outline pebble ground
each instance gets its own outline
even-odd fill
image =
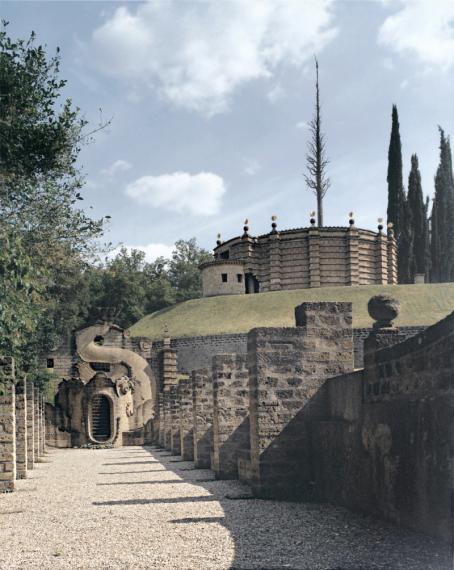
[[[18,481],[16,493],[0,495],[0,566],[1,570],[124,569],[221,570],[225,569],[392,570],[447,570],[452,568],[449,549],[423,536],[333,506],[267,501],[244,498],[248,488],[235,481],[214,481],[210,470],[194,470],[193,465],[163,451],[150,448],[128,447],[108,450],[69,449],[49,451],[27,480]]]

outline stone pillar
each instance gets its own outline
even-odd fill
[[[272,291],[281,290],[281,262],[280,241],[279,232],[275,232],[270,234],[269,241],[269,255],[270,273],[269,290]]]
[[[14,379],[15,375],[14,364],[14,359],[10,357],[0,357],[0,460],[0,492],[9,492],[14,491],[16,475],[16,448],[15,405],[15,392]]]
[[[352,286],[360,285],[359,264],[359,235],[358,230],[353,226],[350,227],[347,233],[347,266],[348,280],[346,284]]]
[[[35,457],[35,437],[36,439],[34,420],[35,416],[34,405],[34,385],[30,382],[26,382],[27,402],[27,470],[34,470]]]
[[[387,237],[387,263],[388,273],[387,271],[388,284],[397,284],[398,280],[397,267],[397,246],[395,238],[393,229],[389,227]]]
[[[388,282],[388,241],[380,229],[377,236],[376,241],[376,283],[386,285]]]
[[[164,435],[163,440],[164,444],[164,448],[170,451],[171,447],[171,412],[170,408],[171,404],[170,395],[170,386],[164,390],[163,395],[163,414],[164,418],[163,427]]]
[[[40,454],[44,456],[45,448],[45,442],[46,438],[45,433],[45,413],[44,408],[45,404],[44,400],[44,396],[41,392],[41,394],[39,394],[40,412]]]
[[[170,440],[170,449],[172,453],[176,455],[180,455],[181,450],[180,431],[180,417],[179,410],[178,389],[178,385],[174,385],[170,386],[169,396],[170,400],[170,417],[171,421]]]
[[[165,445],[165,431],[164,408],[164,402],[163,404],[164,397],[164,393],[160,390],[158,397],[158,411],[159,421],[158,440],[157,442],[159,446],[164,447]]]
[[[40,440],[41,434],[40,423],[39,390],[35,387],[33,388],[34,410],[34,453],[35,463],[38,461],[41,455],[40,450]]]
[[[240,453],[249,451],[249,395],[247,361],[247,356],[242,354],[226,354],[213,356],[213,468],[218,479],[238,479],[238,460]]]
[[[297,328],[253,328],[248,335],[248,363],[250,382],[250,390],[251,484],[256,495],[268,497],[309,498],[312,478],[310,456],[310,414],[318,413],[322,404],[323,393],[319,390],[327,378],[353,371],[352,303],[336,303],[308,302],[295,309]]]
[[[160,353],[161,387],[163,420],[162,433],[162,438],[164,447],[169,450],[171,449],[171,411],[170,407],[171,403],[170,394],[170,388],[177,383],[177,354],[175,350],[171,348],[171,344],[170,337],[165,336],[163,340],[164,346]]]
[[[313,288],[320,287],[320,261],[319,232],[318,228],[314,227],[309,229],[308,232],[309,248],[308,246],[309,262],[309,287]]]
[[[192,372],[192,382],[194,439],[194,460],[196,467],[203,468],[210,468],[211,464],[213,405],[212,384],[210,375],[208,369],[201,369]]]
[[[16,438],[16,479],[23,479],[27,477],[27,382],[25,378],[20,380],[16,383],[15,390]]]
[[[194,457],[193,420],[192,386],[189,378],[184,378],[179,381],[178,387],[180,407],[179,409],[180,415],[180,441],[181,455],[184,460],[192,461]]]

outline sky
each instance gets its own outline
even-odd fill
[[[39,44],[46,44],[49,55],[59,46],[61,51],[61,77],[68,80],[63,95],[72,99],[95,129],[101,121],[112,120],[80,154],[80,165],[86,177],[84,207],[94,216],[112,216],[105,240],[144,250],[148,259],[169,255],[176,240],[196,237],[199,245],[212,250],[219,232],[225,240],[240,234],[246,217],[253,236],[269,232],[273,214],[280,229],[308,226],[310,212],[315,209],[315,197],[303,182],[310,122],[314,109],[315,55],[319,60],[323,127],[330,161],[327,171],[332,185],[324,201],[325,225],[347,225],[349,211],[354,211],[357,227],[375,229],[378,217],[386,217],[387,193],[386,175],[392,104],[398,107],[406,185],[412,152],[418,154],[425,195],[433,196],[433,178],[438,164],[439,124],[454,137],[454,0],[155,0],[143,2],[74,1],[1,1],[0,16],[10,22],[9,34],[24,39],[34,29]]]

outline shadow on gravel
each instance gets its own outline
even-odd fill
[[[249,488],[237,481],[202,480],[211,470],[193,469],[193,462],[186,462],[186,466],[174,465],[172,460],[166,460],[164,454],[158,456],[156,450],[144,447],[149,453],[160,459],[167,470],[179,476],[184,482],[193,484],[210,492],[211,496],[183,498],[182,502],[215,500],[219,502],[224,512],[224,517],[188,517],[171,520],[175,524],[191,524],[206,523],[221,524],[227,528],[235,544],[235,557],[231,565],[231,570],[284,570],[436,570],[452,570],[451,558],[448,546],[423,535],[393,525],[372,517],[350,512],[346,509],[325,504],[307,504],[279,501],[267,501],[251,498]]]
[[[127,471],[107,472],[99,472],[100,475],[115,475],[132,474],[143,473],[162,472],[166,470],[164,469],[147,469],[149,470],[135,471]]]
[[[139,465],[156,462],[165,468],[146,471],[101,472],[100,475],[118,475],[164,471],[180,478],[174,480],[125,482],[118,479],[97,485],[111,485],[174,484],[183,483],[195,485],[209,492],[209,495],[151,499],[130,499],[92,502],[97,506],[129,506],[133,505],[219,502],[225,516],[186,517],[169,521],[176,525],[221,524],[227,529],[235,545],[235,555],[229,570],[452,570],[449,547],[425,536],[370,517],[350,512],[346,509],[325,504],[308,504],[279,501],[267,501],[251,498],[249,488],[237,481],[223,481],[209,478],[213,472],[206,469],[195,469],[192,462],[175,461],[176,457],[166,451],[162,453],[148,446],[130,453],[148,453],[155,460],[131,462],[107,463],[103,465]]]
[[[160,462],[156,460],[151,460],[153,461],[132,461],[116,463],[104,463],[101,465],[106,466],[112,466],[131,465],[136,465],[155,464],[159,464]]]
[[[190,497],[178,497],[154,499],[133,499],[119,500],[105,501],[93,502],[92,504],[96,506],[111,506],[128,505],[151,504],[174,504],[181,503],[204,502],[208,502],[217,501],[217,498],[213,496],[192,496]]]

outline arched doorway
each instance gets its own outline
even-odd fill
[[[104,442],[110,439],[111,435],[111,407],[109,399],[104,395],[98,394],[93,396],[91,403],[91,425],[92,437],[95,441]]]

